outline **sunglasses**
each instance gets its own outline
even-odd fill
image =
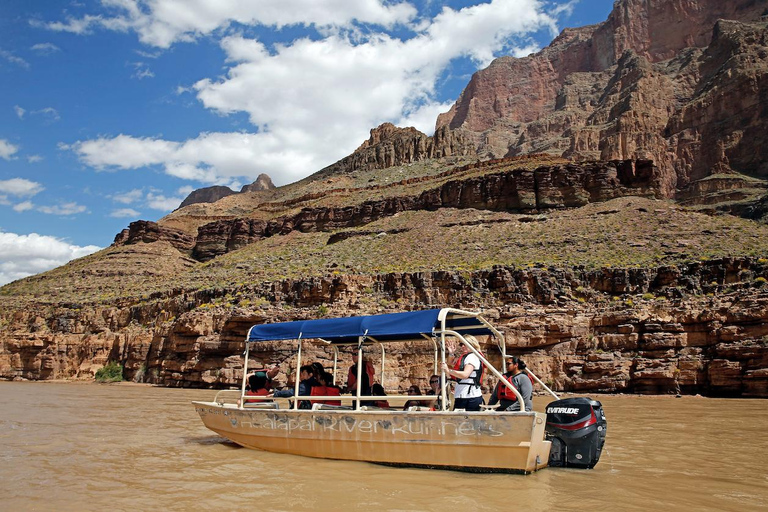
[[[440,381],[437,379],[432,379],[434,380],[430,380],[430,383],[437,383]]]

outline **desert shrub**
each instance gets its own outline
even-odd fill
[[[123,368],[117,361],[112,361],[107,363],[108,364],[95,372],[95,380],[99,382],[117,382],[123,380]]]
[[[757,277],[754,281],[754,286],[758,287],[762,287],[765,286],[768,281],[765,277],[759,276],[761,277]]]

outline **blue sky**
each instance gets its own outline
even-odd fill
[[[351,153],[382,121],[414,127],[431,134],[438,113],[448,110],[475,71],[501,55],[524,56],[547,45],[560,29],[605,21],[613,0],[457,0],[441,2],[428,0],[5,0],[0,5],[0,285],[57,266],[110,244],[117,233],[136,219],[157,220],[177,207],[191,190],[216,184],[238,189],[266,172],[278,186],[298,180]]]

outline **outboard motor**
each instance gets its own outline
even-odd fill
[[[552,467],[562,467],[593,468],[597,463],[604,445],[607,431],[607,422],[600,402],[586,398],[579,397],[559,400],[552,402],[546,406],[547,419],[546,424],[546,438],[552,442],[548,465]]]

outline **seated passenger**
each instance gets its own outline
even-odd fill
[[[385,391],[382,385],[378,383],[374,383],[372,387],[372,392],[370,393],[374,396],[387,396]],[[376,407],[385,408],[389,408],[390,406],[387,400],[374,400],[372,404]]]
[[[506,356],[510,359],[507,364],[507,372],[502,376],[516,388],[522,396],[526,411],[532,411],[532,401],[533,381],[529,374],[525,373],[526,364],[516,356]],[[520,406],[517,397],[508,387],[501,382],[498,382],[489,400],[489,405],[499,404],[497,411],[520,411]]]
[[[332,377],[328,372],[324,372],[316,377],[318,385],[312,387],[310,396],[340,396],[340,389],[332,384]],[[331,405],[341,405],[341,400],[333,400],[325,399],[323,400],[311,400],[312,405],[316,403]]]
[[[266,376],[267,380],[266,388],[271,389],[274,387],[273,380],[279,373],[279,365],[273,365],[268,367],[262,367],[254,370],[255,374],[261,372]]]
[[[363,367],[361,375],[361,396],[369,396],[371,393],[371,384],[374,381],[375,371],[373,364],[369,361],[363,358]],[[353,364],[349,370],[347,379],[346,392],[350,393],[354,395],[357,391],[357,374],[358,356],[356,352],[353,356]]]
[[[273,365],[269,367],[265,367],[255,370],[256,373],[265,373],[267,381],[265,388],[272,391],[275,397],[292,397],[294,393],[292,385],[282,389],[276,390],[276,384],[274,380],[277,376],[280,369],[278,365]]]
[[[266,372],[259,371],[249,376],[245,394],[247,396],[270,396],[270,392],[267,387],[268,383],[268,378]],[[244,404],[255,403],[271,402],[271,400],[245,400]]]
[[[318,385],[317,381],[314,377],[314,369],[312,365],[306,365],[301,367],[299,375],[300,379],[299,386],[299,396],[310,396],[314,387]],[[307,400],[300,400],[298,408],[301,409],[311,409],[311,403]]]
[[[322,373],[325,372],[325,369],[321,362],[316,361],[311,363],[311,365],[313,369],[313,376],[316,382],[317,376],[318,376]]]
[[[413,406],[421,406],[424,404],[419,400],[408,400],[403,407],[403,410],[407,410]],[[414,396],[421,395],[421,391],[418,386],[413,385],[408,388],[407,393]]]
[[[440,377],[437,375],[432,375],[429,381],[430,389],[427,394],[437,395],[439,397],[436,399],[428,401],[424,404],[429,406],[431,410],[442,410],[442,401],[440,381]]]

